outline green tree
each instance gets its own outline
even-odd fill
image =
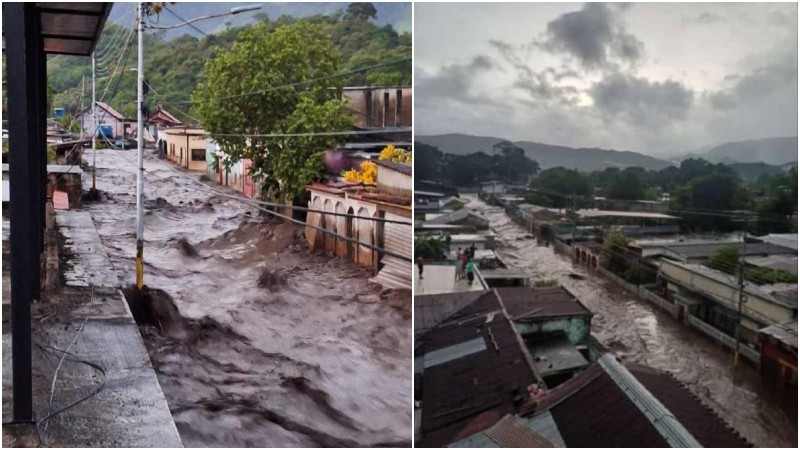
[[[441,259],[444,253],[445,245],[441,238],[434,236],[415,236],[414,241],[414,254],[416,258],[421,257],[427,261],[437,261]]]
[[[633,168],[629,167],[620,172],[615,176],[608,189],[607,197],[611,199],[630,200],[639,200],[644,199],[646,186],[644,179],[646,175],[645,171],[640,168]]]
[[[414,173],[415,179],[436,181],[440,179],[442,172],[442,165],[443,153],[436,147],[430,146],[419,142],[415,142],[414,147],[415,158],[414,159]]]
[[[494,171],[500,178],[510,182],[527,182],[528,178],[538,173],[540,168],[538,162],[527,157],[523,149],[518,147],[509,141],[501,141],[493,146],[493,150],[501,154],[495,156]]]
[[[606,238],[603,245],[602,253],[603,255],[602,264],[605,268],[614,273],[621,276],[625,275],[630,266],[627,259],[624,255],[629,242],[627,238],[620,232],[611,232]]]
[[[373,4],[368,2],[361,2],[357,3],[352,3],[347,6],[345,13],[345,18],[352,18],[365,21],[371,19],[377,18],[377,11]]]
[[[543,171],[531,181],[530,185],[532,188],[541,190],[540,194],[550,196],[552,206],[558,208],[563,208],[572,204],[572,198],[573,193],[577,198],[591,196],[593,192],[589,176],[574,169],[567,169],[563,167],[555,167]]]
[[[730,246],[728,247],[724,247],[718,250],[713,254],[708,263],[708,266],[726,273],[735,274],[738,272],[740,264],[740,254],[739,249],[735,246]]]
[[[204,71],[205,82],[199,85],[193,96],[196,111],[206,130],[230,157],[230,165],[246,157],[252,160],[251,172],[263,180],[267,195],[288,201],[299,195],[305,186],[322,176],[322,152],[336,145],[337,139],[331,136],[276,137],[245,136],[249,134],[265,135],[332,132],[348,130],[352,127],[353,119],[341,97],[342,82],[334,77],[322,81],[318,79],[335,74],[339,69],[340,57],[331,40],[319,26],[305,21],[297,21],[270,31],[267,24],[260,24],[242,30],[232,52],[222,52],[207,62]]]

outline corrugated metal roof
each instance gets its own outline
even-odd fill
[[[796,349],[798,348],[798,322],[796,321],[779,324],[774,324],[759,330],[759,333],[771,336],[787,345]]]
[[[576,316],[591,316],[592,312],[564,288],[559,286],[554,288],[510,287],[497,288],[498,293],[509,315],[515,322],[526,321],[534,321],[553,317]]]
[[[523,425],[512,415],[507,415],[493,426],[485,431],[485,434],[503,448],[555,448],[556,446],[535,431]]]
[[[483,351],[487,350],[485,340],[480,337],[429,352],[426,353],[423,362],[423,368],[426,369]]]
[[[517,410],[526,397],[528,385],[538,382],[522,348],[521,340],[508,319],[502,312],[500,300],[490,291],[416,340],[422,344],[418,354],[427,353],[473,339],[482,338],[486,344],[487,350],[471,354],[424,370],[422,381],[422,438],[417,445],[438,447],[480,432],[494,425],[505,415]]]
[[[597,361],[605,371],[629,399],[634,403],[672,448],[700,448],[700,444],[666,407],[651,393],[626,369],[619,363],[613,355],[606,354]]]
[[[587,218],[615,217],[626,218],[658,219],[667,220],[680,220],[679,217],[666,214],[651,212],[618,211],[615,211],[592,209],[577,210],[577,213],[580,217]]]
[[[796,252],[798,249],[798,234],[769,234],[758,238],[765,242],[770,243],[794,249]]]

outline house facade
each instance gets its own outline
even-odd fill
[[[194,171],[201,171],[205,172],[207,170],[206,155],[206,140],[204,130],[200,128],[184,127],[175,127],[164,130],[164,134],[166,145],[166,156],[168,160],[189,170]]]
[[[109,125],[112,127],[113,137],[123,137],[131,132],[131,127],[135,128],[138,125],[136,119],[127,119],[119,112],[106,103],[97,101],[95,105],[98,123],[95,125],[92,107],[87,108],[76,115],[76,120],[78,120],[85,134],[92,135],[97,128],[97,124],[104,125]]]
[[[343,97],[348,100],[350,108],[355,116],[355,127],[362,128],[410,127],[412,123],[412,88],[408,86],[398,86],[396,87],[344,87],[343,92]]]

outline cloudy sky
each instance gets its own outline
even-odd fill
[[[415,130],[416,134],[464,133],[571,146],[614,148],[661,156],[670,156],[730,141],[797,135],[798,113],[798,63],[797,4],[644,3],[636,4],[551,4],[415,3]]]

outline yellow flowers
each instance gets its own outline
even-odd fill
[[[344,172],[345,181],[362,183],[367,184],[375,184],[377,173],[377,166],[375,163],[368,161],[363,161],[360,166],[360,170],[352,169]]]
[[[404,163],[408,164],[412,163],[412,157],[411,153],[401,148],[396,148],[392,145],[389,145],[381,151],[379,156],[379,160],[388,160],[393,162]]]
[[[368,184],[375,184],[377,176],[377,166],[374,162],[368,161],[363,161],[360,165],[360,170],[356,169],[351,169],[341,173],[346,182],[352,182]],[[411,153],[401,148],[395,148],[392,144],[380,151],[379,160],[388,160],[394,162],[410,164],[412,161]]]

